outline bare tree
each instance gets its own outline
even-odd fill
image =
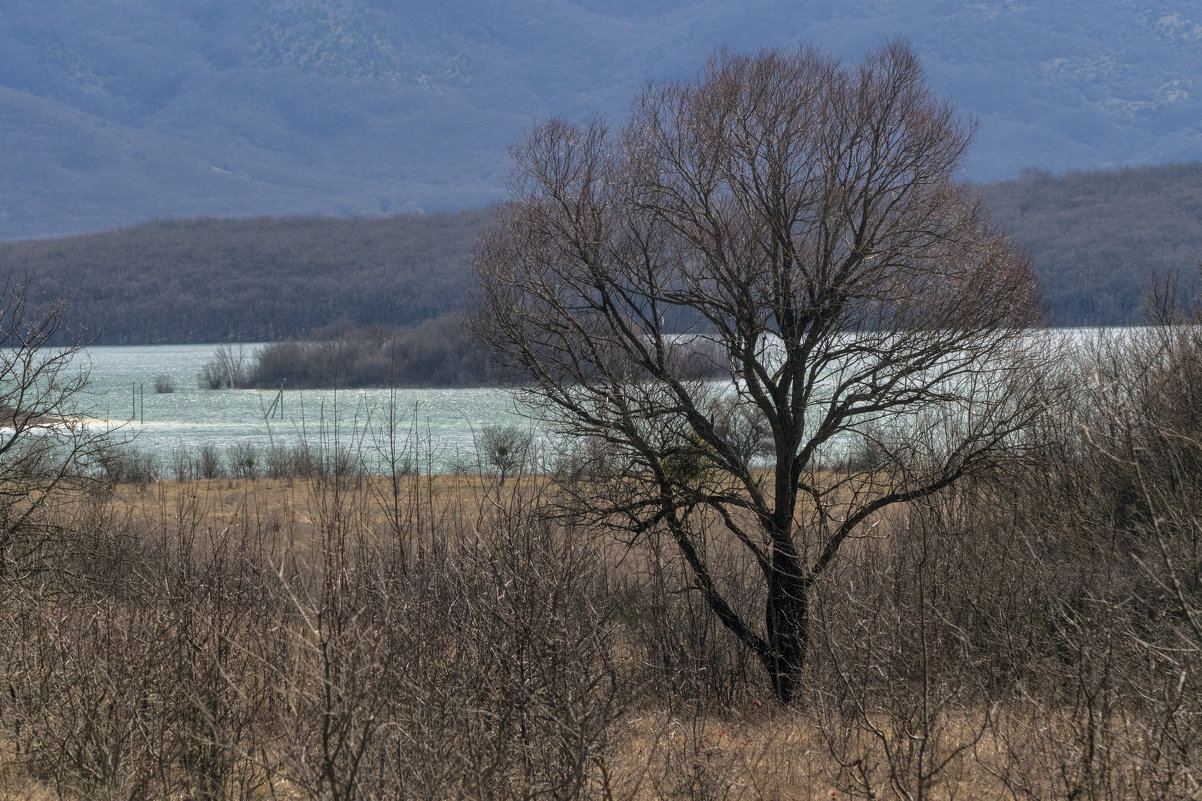
[[[28,299],[24,284],[12,282],[0,289],[0,578],[7,578],[44,545],[49,529],[39,518],[46,506],[62,501],[71,487],[86,483],[102,452],[116,443],[106,430],[85,425],[80,418],[89,374],[82,360],[82,342],[64,330],[61,304],[38,305]]]
[[[533,439],[531,434],[515,426],[493,426],[484,427],[477,443],[478,458],[488,467],[494,470],[498,476],[498,484],[503,485],[510,474],[519,472],[532,456]]]
[[[1036,293],[1029,264],[1010,249],[954,177],[971,136],[971,128],[929,90],[915,55],[902,43],[872,51],[858,66],[845,66],[811,49],[716,55],[695,83],[651,86],[636,99],[629,124],[615,132],[598,120],[577,126],[556,120],[537,127],[514,149],[513,201],[481,240],[474,263],[481,308],[480,334],[525,383],[526,398],[549,425],[579,441],[607,443],[605,469],[587,471],[592,480],[571,485],[596,518],[636,536],[658,530],[676,544],[709,608],[762,661],[780,702],[794,699],[807,654],[810,593],[846,542],[889,506],[938,492],[1016,442],[1038,399],[1022,380]],[[736,608],[707,559],[720,537],[750,552],[763,576],[763,609]],[[721,381],[682,362],[680,341],[702,342]],[[830,469],[852,444],[867,440],[875,457]]]

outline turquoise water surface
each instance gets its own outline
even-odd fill
[[[424,465],[439,472],[475,461],[475,438],[486,427],[511,424],[529,430],[532,422],[520,416],[509,392],[499,388],[429,389],[269,390],[200,390],[197,377],[202,365],[214,358],[215,345],[164,345],[152,346],[87,348],[77,361],[78,368],[89,370],[89,392],[78,399],[77,410],[95,426],[111,426],[117,438],[130,439],[133,446],[166,464],[178,449],[194,453],[203,444],[213,445],[223,452],[237,444],[248,444],[262,449],[306,444],[347,449],[376,464],[395,448],[419,456]],[[154,385],[158,376],[166,376],[175,387],[172,393],[157,394]],[[227,346],[250,357],[256,345]]]

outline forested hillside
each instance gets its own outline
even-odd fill
[[[322,326],[410,325],[466,305],[464,279],[468,254],[489,212],[477,210],[454,214],[408,215],[369,219],[273,218],[157,222],[100,234],[0,244],[0,277],[29,281],[32,297],[62,299],[68,306],[68,324],[104,345],[170,342],[262,341],[292,337]]]
[[[1058,178],[1039,171],[1026,171],[1021,179],[978,187],[994,221],[1032,258],[1042,281],[1052,320],[1057,325],[1119,324],[1138,322],[1141,298],[1152,276],[1179,273],[1185,286],[1193,284],[1202,255],[1202,162],[1108,171],[1072,172]]]
[[[69,305],[68,322],[103,344],[282,340],[328,326],[410,325],[468,307],[467,262],[476,236],[490,218],[488,209],[458,213],[362,219],[306,218],[208,219],[151,223],[104,233],[49,240],[0,243],[0,279],[29,278],[34,297],[61,298]],[[1141,296],[1151,276],[1179,272],[1189,284],[1202,257],[1202,162],[1110,171],[1072,173],[1059,177],[1031,170],[1018,180],[976,187],[996,222],[1032,258],[1043,281],[1051,321],[1058,325],[1120,324],[1138,321]]]

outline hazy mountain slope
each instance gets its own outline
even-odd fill
[[[1011,177],[1026,165],[1055,170],[1200,157],[1202,11],[1182,0],[1062,0],[1056,3],[971,0],[660,0],[522,0],[515,2],[408,0],[173,0],[2,0],[0,15],[0,239],[99,229],[161,216],[327,213],[372,214],[459,208],[490,202],[502,194],[506,147],[534,120],[556,114],[622,116],[631,96],[646,80],[688,77],[720,43],[743,50],[807,40],[851,59],[891,36],[907,36],[924,59],[936,87],[982,123],[968,174],[979,181]]]

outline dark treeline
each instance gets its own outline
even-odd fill
[[[290,387],[294,388],[398,386],[411,387],[459,387],[509,384],[514,379],[511,373],[489,356],[488,350],[470,335],[469,316],[462,312],[451,312],[410,327],[375,326],[364,328],[335,327],[317,331],[304,338],[268,343],[251,352],[220,345],[198,376],[201,387],[210,389]],[[684,376],[692,378],[718,377],[719,361],[711,342],[699,340],[674,346]]]
[[[410,325],[466,305],[465,279],[467,258],[478,231],[491,216],[486,209],[450,214],[364,219],[295,218],[211,219],[154,222],[100,234],[0,244],[0,278],[29,281],[29,296],[59,299],[67,305],[66,326],[101,344],[135,344],[279,340],[328,325]]]
[[[245,377],[246,386],[271,387],[285,383],[291,387],[440,386],[475,386],[497,383],[501,375],[490,367],[487,352],[468,336],[465,314],[449,313],[416,325],[402,328],[375,327],[330,332],[306,341],[287,341],[268,344],[257,350]]]

